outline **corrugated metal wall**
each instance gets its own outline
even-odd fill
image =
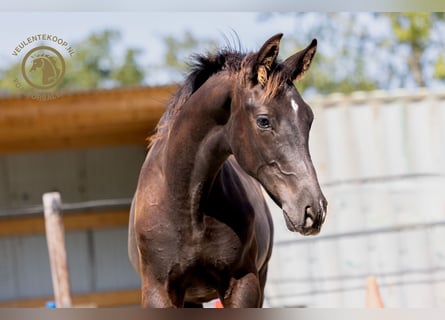
[[[140,286],[139,278],[129,263],[127,253],[127,228],[114,228],[93,231],[67,232],[66,237],[66,246],[72,293],[76,294],[100,291],[136,288]],[[32,236],[10,237],[0,238],[0,300],[7,300],[48,296],[53,296],[52,284],[47,245],[45,235],[36,235]]]
[[[63,201],[69,203],[101,199],[107,199],[131,197],[135,189],[140,168],[146,152],[144,146],[122,146],[120,147],[105,147],[92,149],[23,153],[0,156],[0,214],[4,208],[17,208],[41,205],[43,193],[56,190],[62,194]]]
[[[91,200],[131,198],[135,189],[140,168],[146,152],[144,146],[123,146],[91,149],[30,153],[9,155],[0,157],[0,217],[10,212],[9,207],[21,215],[20,209],[41,205],[43,193],[55,190],[61,192],[63,203],[74,203]],[[98,291],[137,288],[141,285],[139,278],[129,263],[127,252],[127,227],[67,232],[66,237],[67,254],[71,281],[72,293],[77,294]],[[52,283],[45,235],[25,235],[27,236],[0,237],[0,300],[7,300],[47,296],[52,296]]]
[[[350,96],[334,95],[310,102],[315,114],[315,120],[311,134],[311,151],[323,190],[329,202],[328,218],[319,236],[307,238],[289,232],[284,225],[281,211],[274,206],[276,240],[267,288],[267,305],[273,306],[346,307],[365,307],[365,280],[368,275],[376,275],[384,302],[389,307],[424,307],[445,306],[445,193],[445,94],[422,91],[417,93],[399,92],[388,93],[376,92],[367,94],[359,93]]]

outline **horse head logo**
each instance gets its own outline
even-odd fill
[[[57,66],[57,59],[53,56],[45,53],[41,53],[30,57],[34,60],[32,60],[32,65],[29,71],[34,73],[37,69],[41,69],[41,81],[42,85],[50,85],[56,81],[57,81],[61,71]]]
[[[35,88],[42,89],[48,89],[54,87],[62,80],[65,70],[65,65],[64,60],[60,53],[52,47],[42,46],[33,49],[26,55],[22,62],[22,73],[28,84]]]

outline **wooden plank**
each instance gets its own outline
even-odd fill
[[[88,212],[72,213],[68,213],[64,214],[64,219],[65,231],[74,231],[96,229],[117,227],[128,226],[128,221],[129,209],[120,209],[120,210]],[[36,234],[41,234],[45,233],[44,215],[40,216],[16,217],[6,217],[0,219],[0,236],[12,236]]]
[[[30,137],[27,141],[25,138],[15,140],[11,139],[8,141],[0,141],[0,154],[5,154],[18,153],[32,151],[42,151],[66,149],[88,148],[106,146],[129,145],[147,145],[147,138],[154,132],[150,129],[145,129],[138,132],[113,133],[98,135],[90,135],[86,134],[75,137],[64,137],[66,136],[55,137],[45,140],[40,136]],[[149,125],[147,128],[151,128]]]
[[[56,99],[48,101],[40,101],[34,100],[29,97],[8,97],[0,99],[0,153],[8,153],[44,150],[75,148],[127,144],[144,144],[146,139],[153,131],[159,119],[165,110],[169,96],[176,90],[176,86],[165,86],[161,87],[145,87],[126,89],[105,90],[70,94],[66,94]]]
[[[129,289],[125,290],[120,290],[88,293],[73,295],[72,299],[74,307],[90,306],[93,305],[97,307],[108,307],[131,306],[140,305],[141,297],[140,289]],[[53,297],[41,297],[37,298],[23,299],[7,301],[0,301],[0,308],[35,308],[44,307],[47,301],[52,301]]]

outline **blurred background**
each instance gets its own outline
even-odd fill
[[[42,193],[59,190],[63,199],[67,251],[73,298],[76,304],[91,303],[98,306],[126,306],[139,304],[139,279],[128,263],[126,248],[128,209],[146,151],[146,138],[152,133],[169,97],[187,73],[187,65],[194,53],[211,52],[222,46],[230,46],[246,51],[255,50],[274,33],[284,32],[280,54],[283,59],[306,46],[314,38],[318,39],[318,51],[308,75],[296,85],[316,115],[310,138],[311,153],[324,192],[329,202],[328,218],[319,236],[307,238],[291,233],[286,229],[280,209],[271,203],[275,222],[275,243],[266,290],[266,307],[365,307],[365,280],[370,274],[377,277],[383,301],[387,307],[432,307],[445,305],[445,60],[445,13],[254,13],[167,12],[149,13],[1,13],[0,21],[9,31],[2,36],[0,57],[0,306],[42,306],[51,299],[52,287],[41,205]],[[49,34],[65,39],[74,50],[72,55],[50,42],[65,58],[65,75],[57,86],[45,91],[35,89],[23,80],[21,65],[26,52],[49,41],[36,41],[26,45],[14,56],[14,50],[29,37],[37,34]]]

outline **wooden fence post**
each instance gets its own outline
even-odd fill
[[[59,192],[52,192],[43,194],[43,202],[45,221],[46,236],[49,254],[54,294],[57,308],[64,308],[71,307],[70,283],[67,262],[64,233],[63,221],[61,209],[61,197]]]
[[[366,307],[369,308],[383,308],[384,306],[380,293],[376,277],[374,276],[369,276],[366,280]]]

